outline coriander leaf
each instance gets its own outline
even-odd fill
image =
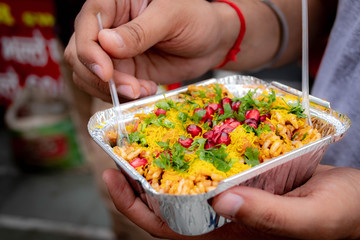
[[[291,113],[295,115],[299,118],[307,118],[307,116],[308,115],[304,114],[304,109],[303,109],[301,104],[299,103],[301,102],[297,102],[297,104],[295,104],[291,105],[291,107],[289,111],[289,113]]]
[[[166,127],[167,128],[174,128],[175,127],[175,123],[174,123],[167,119],[164,119],[163,123],[162,121],[162,126]]]
[[[154,125],[158,127],[162,126],[163,127],[170,128],[174,128],[176,124],[167,119],[165,115],[161,115],[157,116],[155,114],[151,113],[149,118],[144,119],[145,126],[143,127],[145,128],[149,125],[153,124]]]
[[[147,144],[147,143],[146,139],[144,135],[137,131],[135,132],[133,132],[129,134],[129,139],[130,143],[135,143],[133,142],[140,143],[142,146],[146,146]]]
[[[206,98],[206,91],[199,91],[200,97],[202,98]]]
[[[256,166],[256,165],[260,164],[259,159],[259,150],[257,148],[247,147],[245,153],[245,163],[252,166]]]
[[[199,110],[195,112],[194,112],[193,116],[191,118],[194,122],[199,123],[200,121],[206,113],[206,110],[202,109],[203,110]]]
[[[252,132],[256,134],[256,129],[255,128],[250,126],[246,124],[242,124],[241,126],[245,129],[247,133],[251,133]]]
[[[156,142],[160,147],[166,149],[164,150],[168,150],[170,147],[168,143],[169,142]]]
[[[200,149],[196,152],[199,157],[199,159],[206,161],[214,165],[217,169],[221,171],[226,172],[230,169],[232,165],[232,161],[230,161],[226,159],[228,155],[225,151],[226,150],[226,146],[221,144],[220,148],[213,148],[206,150],[203,148],[198,148]]]
[[[215,167],[217,169],[223,172],[226,172],[230,170],[231,166],[229,165],[230,164],[220,159],[214,159],[213,164]]]
[[[260,124],[257,129],[253,128],[253,129],[255,133],[258,137],[262,134],[260,133],[266,132],[270,132],[271,130],[270,126],[267,124]]]
[[[171,166],[171,154],[170,154],[166,152],[161,152],[158,157],[154,160],[154,163],[159,167],[163,169],[169,169]]]
[[[198,146],[199,149],[204,149],[204,145],[205,145],[207,139],[203,138],[197,138],[199,139],[195,139],[192,143],[190,147],[188,148],[191,152],[192,151]]]
[[[286,110],[290,113],[295,115],[299,118],[307,118],[307,116],[308,115],[304,114],[304,110],[300,102],[299,97],[298,100],[296,102],[292,103],[288,103],[283,99],[288,108],[282,107],[275,107],[272,109],[282,109]]]
[[[167,111],[170,109],[170,106],[166,100],[163,100],[158,102],[154,105],[158,108],[163,109]]]
[[[184,121],[185,123],[188,117],[188,114],[183,112],[179,111],[179,114],[177,118],[179,118],[177,119],[184,123]]]
[[[143,125],[145,125],[144,128],[148,127],[147,126],[152,124],[156,122],[157,121],[157,117],[154,113],[150,113],[148,118],[146,118],[143,120],[145,124]],[[158,115],[161,116],[165,116],[163,115]]]
[[[171,161],[172,166],[175,170],[182,171],[187,170],[189,167],[189,163],[184,160],[186,149],[187,148],[182,147],[180,143],[179,144],[178,142],[174,144],[171,151],[172,153],[172,163]]]
[[[214,88],[216,96],[215,97],[215,102],[218,103],[221,101],[222,97],[222,90],[220,86],[221,85],[215,84],[213,88]]]
[[[184,157],[185,157],[186,148],[182,147],[181,144],[177,143],[170,147],[167,143],[161,142],[157,142],[159,146],[164,146],[166,150],[160,153],[158,157],[154,160],[154,163],[159,167],[163,169],[173,169],[181,172],[187,170],[189,167],[189,163],[185,161]]]
[[[234,111],[233,116],[234,114],[235,119],[240,122],[243,122],[245,119],[245,113],[241,112],[238,112],[238,113]]]
[[[276,98],[276,93],[275,95],[274,89],[271,89],[271,93],[267,94],[269,95],[262,94],[263,98],[264,97],[261,101],[259,100],[255,100],[255,103],[257,110],[258,108],[261,113],[265,112],[268,112],[270,109],[273,102],[275,102]]]
[[[170,108],[175,108],[173,109],[179,110],[179,108],[177,104],[176,105],[176,101],[175,103],[174,101],[170,99],[166,99],[166,101]]]
[[[271,130],[270,126],[267,124],[260,124],[257,129],[246,124],[244,124],[242,125],[244,129],[245,129],[247,133],[249,133],[253,132],[256,136],[260,136],[262,134],[260,133],[266,132],[270,132]]]
[[[242,110],[245,114],[245,111],[252,109],[255,104],[253,97],[256,91],[255,90],[253,91],[250,90],[245,96],[240,99],[240,100],[242,103],[240,106],[241,112]]]
[[[195,109],[199,107],[199,104],[196,103],[188,99],[187,99],[183,105],[190,105],[190,110]]]
[[[224,106],[224,114],[219,116],[217,120],[225,120],[225,119],[234,117],[233,114],[232,108],[231,107],[229,103],[226,103]]]

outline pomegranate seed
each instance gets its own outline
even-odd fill
[[[166,113],[167,111],[163,109],[157,108],[159,109],[156,109],[155,113],[158,117],[161,113],[162,115],[166,115]]]
[[[222,144],[229,145],[231,141],[231,140],[228,133],[224,132],[222,132],[219,138],[218,138],[216,143],[218,144]]]
[[[207,119],[213,119],[213,116],[215,112],[214,109],[208,106],[207,108],[206,106],[206,114],[205,115]]]
[[[208,106],[210,107],[215,111],[217,111],[220,107],[221,109],[221,104],[217,103],[209,103]]]
[[[255,119],[251,118],[247,119],[243,122],[246,124],[251,127],[254,127],[256,130],[258,126],[258,123]]]
[[[214,130],[211,130],[203,134],[203,137],[207,139],[212,139],[214,135]]]
[[[208,124],[209,127],[212,128],[213,124],[211,119],[206,119],[205,123],[203,124]]]
[[[221,135],[222,132],[220,131],[214,131],[214,134],[211,140],[215,143],[216,143]]]
[[[249,110],[245,112],[245,117],[246,119],[250,119],[251,118],[256,120],[257,121],[259,120],[259,116],[260,114],[258,109],[251,109],[253,110]]]
[[[215,145],[216,144],[212,141],[208,139],[205,144],[204,146],[204,150],[205,149],[213,148]]]
[[[220,128],[222,127],[219,125],[215,125],[213,128],[213,130],[217,131],[221,131]]]
[[[192,124],[190,125],[188,125],[187,128],[187,132],[193,136],[191,137],[194,137],[200,135],[201,135],[202,131],[202,130],[199,126]]]
[[[224,123],[227,124],[228,124],[232,122],[237,121],[235,118],[229,118],[225,119]]]
[[[266,113],[266,114],[261,115],[259,119],[261,121],[259,122],[263,122],[267,120],[265,119],[270,119],[271,118],[271,114],[270,113]]]
[[[184,139],[180,138],[178,139],[180,140],[178,140],[181,145],[185,148],[189,148],[193,142],[193,139],[189,138]]]
[[[237,121],[235,121],[230,123],[229,122],[229,126],[234,129],[241,125],[241,122]]]
[[[231,107],[232,103],[232,100],[230,98],[226,97],[222,99],[221,100],[221,104],[224,108],[225,104],[228,104],[226,103],[230,104]]]
[[[224,128],[229,127],[229,124],[225,124],[225,123],[221,125],[219,129],[219,131],[223,131]]]
[[[233,110],[237,112],[241,104],[241,101],[236,101],[234,102],[233,102],[231,106]]]
[[[223,129],[222,132],[229,133],[233,131],[235,129],[231,127],[227,127]]]
[[[147,164],[148,163],[146,159],[144,158],[136,158],[130,162],[130,165],[135,168],[141,167]]]

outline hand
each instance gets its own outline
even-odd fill
[[[75,21],[75,32],[71,38],[65,52],[65,58],[74,72],[73,77],[74,81],[80,88],[97,97],[110,101],[108,86],[106,82],[113,77],[120,96],[129,99],[134,99],[156,93],[157,86],[152,80],[158,83],[167,84],[200,76],[220,62],[224,58],[237,36],[240,24],[234,10],[225,4],[218,3],[214,4],[201,0],[155,0],[151,1],[145,0],[134,1],[126,0],[87,0]],[[102,16],[103,29],[100,33],[96,16],[99,11]]]
[[[121,172],[113,169],[106,170],[103,176],[111,196],[117,209],[125,215],[132,221],[154,236],[175,239],[240,239],[266,239],[296,238],[307,239],[347,239],[352,238],[357,240],[360,236],[360,206],[359,202],[360,196],[360,170],[348,168],[336,168],[320,165],[312,178],[302,186],[282,196],[271,194],[262,190],[246,187],[235,187],[220,194],[213,199],[212,206],[217,213],[233,220],[233,222],[202,236],[188,237],[180,235],[174,232],[143,203],[134,193]]]

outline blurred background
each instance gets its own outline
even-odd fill
[[[0,239],[116,239],[112,226],[112,220],[99,188],[91,162],[92,155],[88,148],[92,144],[87,132],[86,124],[91,114],[89,110],[92,99],[73,85],[70,72],[63,60],[63,51],[73,31],[73,22],[82,5],[85,0],[0,0],[0,208]],[[278,69],[245,74],[255,76],[267,81],[278,81],[298,89],[301,89],[301,71],[299,63],[295,62]],[[212,77],[221,77],[240,73],[222,71],[213,71],[198,79],[193,79],[183,83],[161,86],[161,90],[167,90]]]

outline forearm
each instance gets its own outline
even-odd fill
[[[246,33],[241,45],[241,50],[237,55],[237,61],[227,63],[224,69],[241,71],[255,69],[269,62],[275,55],[280,47],[282,30],[280,26],[279,21],[276,15],[270,7],[260,1],[238,0],[234,1],[241,10],[246,20]],[[289,30],[289,42],[285,51],[281,58],[274,65],[279,66],[288,63],[297,59],[301,56],[302,36],[301,11],[301,0],[292,1],[284,0],[272,0],[281,10],[286,18]],[[336,1],[309,0],[309,47],[315,46],[318,40],[325,37],[329,32],[329,23],[331,24],[335,15],[336,5]],[[237,24],[226,23],[232,27],[231,32],[239,32],[240,21],[235,14],[231,20]],[[231,34],[232,44],[236,41]],[[221,3],[212,3],[216,5]],[[225,35],[223,37],[230,38]]]

